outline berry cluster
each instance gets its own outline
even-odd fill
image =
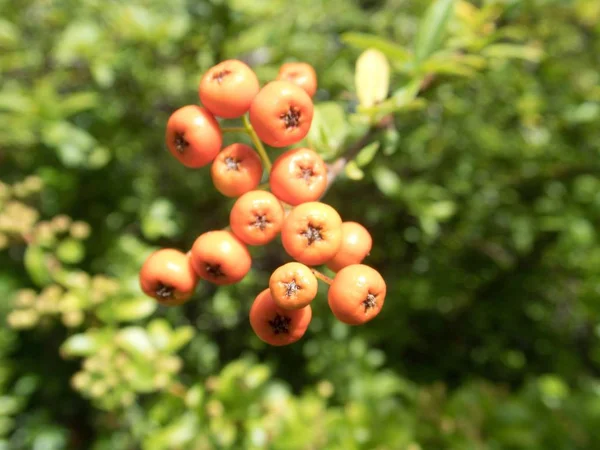
[[[211,176],[216,189],[227,197],[237,197],[231,210],[229,229],[209,231],[199,235],[188,254],[174,249],[159,249],[147,259],[140,271],[140,283],[143,291],[164,305],[180,305],[191,298],[199,278],[220,285],[239,283],[251,269],[252,261],[247,247],[267,244],[280,235],[284,250],[295,260],[276,269],[270,277],[269,286],[256,297],[250,310],[250,324],[259,338],[272,345],[287,345],[303,337],[312,317],[311,303],[317,294],[318,278],[329,284],[328,303],[334,315],[342,322],[353,325],[363,324],[376,316],[382,308],[386,293],[386,283],[377,271],[361,263],[371,250],[372,238],[363,226],[355,222],[343,222],[335,208],[318,201],[327,189],[327,165],[316,152],[309,148],[295,148],[285,151],[271,164],[262,143],[278,148],[299,143],[308,134],[313,116],[312,96],[316,93],[317,81],[314,69],[306,63],[289,63],[282,65],[277,79],[260,88],[259,81],[250,67],[238,60],[227,60],[209,69],[203,76],[199,86],[199,96],[203,106],[193,105],[184,106],[173,113],[167,122],[166,143],[171,154],[187,167],[197,168],[211,164]],[[222,148],[222,128],[214,116],[228,119],[241,118],[257,150],[240,142]],[[311,267],[323,264],[336,273],[333,280]],[[266,168],[270,191],[257,189]]]

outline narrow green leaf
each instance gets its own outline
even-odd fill
[[[448,61],[431,59],[424,62],[421,66],[423,72],[430,74],[441,74],[471,77],[475,76],[477,72],[471,68],[455,61]]]
[[[484,56],[509,59],[513,58],[516,59],[521,59],[532,62],[539,62],[543,56],[543,51],[539,48],[525,45],[503,44],[495,44],[487,47],[482,50]]]
[[[377,49],[394,62],[405,62],[412,59],[412,53],[407,49],[391,41],[375,35],[360,33],[351,32],[345,33],[340,37],[342,41],[354,47],[364,50],[371,48]]]
[[[426,207],[424,211],[424,215],[431,217],[439,221],[443,221],[448,219],[453,216],[456,211],[456,205],[453,201],[449,200],[442,200],[431,204]]]
[[[359,167],[356,161],[350,161],[345,167],[345,173],[347,177],[353,180],[360,180],[364,177],[364,173]]]
[[[375,141],[362,148],[355,158],[356,164],[357,162],[358,167],[363,167],[367,165],[372,161],[380,147],[380,141]]]
[[[417,62],[423,61],[436,51],[440,46],[446,30],[449,19],[454,8],[454,0],[435,0],[428,8],[420,22],[415,44],[415,55]]]

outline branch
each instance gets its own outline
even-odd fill
[[[332,163],[327,165],[328,171],[328,177],[326,189],[323,195],[327,192],[335,180],[344,170],[347,164],[356,157],[360,150],[370,143],[379,130],[393,126],[393,115],[384,116],[377,124],[371,126],[363,136],[351,146],[340,156]],[[428,74],[424,76],[419,89],[419,94],[421,94],[430,88],[434,83],[436,79],[435,74]]]
[[[327,192],[335,180],[344,170],[349,161],[355,158],[362,148],[369,144],[377,133],[380,127],[378,126],[372,126],[363,136],[352,145],[347,148],[345,152],[332,163],[328,165],[328,176],[326,189],[323,195]]]

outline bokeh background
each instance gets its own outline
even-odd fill
[[[400,0],[18,0],[0,0],[0,296],[0,449],[393,449],[600,449],[600,244],[597,231],[600,209],[600,4],[588,0],[458,1],[443,28],[434,15],[423,21],[431,2]],[[240,285],[218,288],[203,282],[193,300],[180,308],[163,308],[140,295],[136,274],[147,255],[158,247],[188,248],[199,233],[226,225],[231,202],[213,188],[207,168],[194,171],[177,164],[164,148],[164,126],[171,111],[197,100],[196,86],[204,70],[225,58],[241,58],[253,65],[262,83],[274,78],[281,62],[299,60],[313,64],[320,76],[318,148],[332,160],[361,137],[365,124],[356,118],[355,62],[369,43],[386,50],[392,69],[390,92],[399,92],[418,72],[430,76],[418,98],[393,111],[393,124],[373,137],[380,145],[337,181],[323,200],[337,208],[345,219],[363,222],[376,242],[367,262],[381,271],[389,286],[382,315],[364,327],[348,327],[336,322],[328,310],[324,288],[314,304],[314,319],[304,340],[285,348],[269,348],[254,336],[246,318],[251,300],[266,285],[271,271],[287,259],[278,244],[253,249],[253,270]],[[434,37],[437,57],[416,69],[409,61],[422,32]]]

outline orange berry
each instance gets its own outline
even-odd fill
[[[317,280],[310,268],[303,264],[295,262],[290,262],[276,269],[271,275],[269,283],[269,288],[274,301],[280,307],[287,310],[293,310],[305,307],[310,304],[317,294],[318,286]]]
[[[199,85],[199,96],[203,105],[215,115],[224,118],[238,118],[248,111],[253,100],[260,88],[259,82],[253,70],[246,64],[238,60],[226,60],[214,66],[207,71],[202,78]]]
[[[259,184],[261,179],[263,170],[259,155],[252,148],[244,144],[238,143],[234,143],[224,148],[216,157],[211,167],[211,176],[216,189],[224,195],[230,197],[236,197],[256,188]]]
[[[328,205],[318,202],[307,202],[295,207],[289,214],[285,220],[282,229],[282,243],[286,252],[296,260],[307,265],[315,265],[322,264],[331,259],[339,250],[341,243],[341,218],[335,209]]]
[[[217,155],[222,145],[222,134],[219,125],[211,113],[206,109],[196,105],[187,105],[175,111],[168,120],[166,130],[166,144],[171,154],[187,167],[194,168],[202,167],[210,163]]]
[[[145,294],[156,299],[160,303],[167,306],[172,306],[181,304],[185,302],[193,295],[198,279],[190,264],[189,258],[183,252],[173,249],[161,249],[151,254],[146,260],[142,266],[139,276],[140,287]]]
[[[317,76],[315,70],[310,64],[302,62],[290,62],[288,63],[284,63],[280,68],[277,78],[277,80],[287,80],[297,85],[306,91],[309,96],[313,97],[317,89]]]
[[[237,199],[232,208],[230,214],[230,225],[233,232],[240,240],[249,245],[262,245],[267,243],[274,239],[280,231],[284,218],[284,211],[278,199],[272,194],[266,191],[251,191],[246,193]]]
[[[264,289],[255,299],[250,310],[250,323],[253,330],[261,340],[271,345],[278,346],[287,345],[297,341],[305,334],[312,317],[312,311],[310,305],[294,310],[286,310],[278,306],[273,299],[269,289]]]
[[[318,200],[325,191],[327,184],[327,168],[324,162],[318,154],[312,150],[307,148],[295,148],[287,151],[278,157],[274,163],[270,175],[270,187],[273,194],[283,201],[291,205],[298,205],[305,202],[314,201]]]
[[[341,269],[336,275],[328,291],[328,303],[333,313],[338,320],[350,325],[358,325],[368,322],[378,315],[384,303],[386,294],[386,283],[376,270],[368,266],[360,264],[354,264]]]
[[[372,246],[372,237],[365,227],[358,223],[350,221],[342,223],[342,240],[341,247],[333,258],[325,264],[328,268],[335,272],[349,265],[361,263],[366,256],[370,253]]]
[[[274,81],[269,83],[261,89],[252,102],[249,112],[250,121],[260,139],[267,144],[274,147],[282,147],[296,143],[303,139],[309,131],[313,116],[313,104],[311,98],[303,89],[288,81]]]
[[[233,233],[224,230],[208,231],[200,235],[195,241],[192,247],[190,257],[193,268],[198,276],[218,285],[232,284],[241,281],[251,268],[251,256],[247,248]]]

